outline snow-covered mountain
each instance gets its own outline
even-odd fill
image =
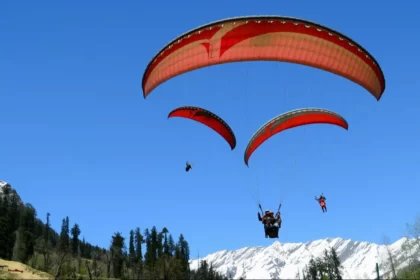
[[[390,271],[388,264],[388,257],[386,245],[379,245],[374,243],[354,241],[349,239],[335,238],[328,238],[305,243],[281,243],[277,240],[271,245],[267,247],[246,247],[241,249],[230,251],[224,250],[209,255],[203,258],[191,260],[190,265],[191,269],[197,269],[200,260],[205,260],[208,264],[212,264],[214,269],[223,274],[234,279],[242,278],[247,279],[294,279],[298,278],[298,271],[302,276],[302,271],[309,262],[311,258],[322,257],[325,249],[330,250],[331,246],[335,249],[343,267],[343,279],[375,279],[376,275],[376,262],[379,266],[380,274],[386,274]],[[394,265],[397,270],[407,266],[407,257],[404,253],[401,247],[407,239],[403,238],[388,246],[388,247],[394,259]]]

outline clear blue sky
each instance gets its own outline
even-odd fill
[[[182,232],[190,243],[192,257],[220,250],[273,243],[263,237],[263,229],[257,218],[257,206],[251,194],[258,189],[264,208],[275,208],[283,199],[283,225],[280,242],[300,242],[329,237],[381,242],[385,233],[394,241],[405,233],[405,223],[413,221],[419,209],[419,143],[420,74],[418,5],[414,0],[401,5],[396,2],[350,1],[262,1],[202,1],[0,1],[0,102],[1,106],[0,179],[11,183],[25,201],[34,204],[42,220],[49,211],[53,227],[59,231],[62,218],[68,215],[72,224],[77,221],[87,241],[107,247],[113,232],[120,231],[128,238],[129,230],[138,226],[143,230],[156,225],[160,230],[164,225],[177,237]],[[284,63],[262,62],[227,64],[191,72],[166,82],[155,90],[147,100],[143,99],[141,85],[143,72],[150,59],[169,41],[188,30],[212,21],[235,16],[268,14],[296,17],[314,21],[342,32],[357,41],[376,57],[386,76],[386,90],[380,102],[359,86],[335,75],[307,67]],[[333,126],[317,125],[294,129],[275,136],[258,149],[251,158],[249,168],[243,163],[243,152],[250,137],[266,121],[279,114],[302,107],[319,107],[335,111],[346,118],[350,126],[349,132]],[[203,125],[184,119],[167,119],[168,112],[181,105],[201,106],[215,112],[228,122],[236,134],[238,144],[233,153],[221,137]],[[324,215],[313,198],[323,192],[327,197],[329,212]],[[187,159],[196,166],[187,174],[183,168]]]

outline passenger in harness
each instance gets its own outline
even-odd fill
[[[279,228],[281,228],[282,221],[280,212],[281,204],[280,205],[277,212],[275,216],[273,212],[269,210],[266,210],[262,217],[260,213],[258,211],[258,218],[264,225],[264,230],[266,239],[267,238],[278,238],[278,234]],[[262,209],[261,205],[259,205],[262,213]]]
[[[326,200],[325,195],[324,197],[322,193],[321,195],[318,199],[315,195],[315,198],[318,202],[321,207],[321,208],[323,212],[327,212],[326,202],[325,202]]]

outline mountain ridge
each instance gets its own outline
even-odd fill
[[[394,265],[397,270],[406,266],[408,262],[408,258],[402,248],[402,246],[407,240],[406,236],[388,245],[380,245],[375,243],[363,241],[355,241],[351,239],[338,238],[328,238],[310,241],[305,243],[281,243],[277,240],[267,247],[262,246],[246,247],[234,250],[223,250],[210,254],[205,257],[198,259],[194,259],[190,261],[191,269],[196,269],[200,261],[204,260],[211,264],[215,270],[228,277],[250,279],[277,279],[281,278],[294,279],[298,279],[299,273],[302,278],[302,271],[312,258],[322,257],[325,250],[335,249],[343,267],[343,279],[372,279],[376,278],[376,263],[378,263],[381,276],[389,274],[390,270],[388,263],[389,257],[387,251],[387,247],[394,258]]]

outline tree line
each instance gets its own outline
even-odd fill
[[[390,248],[389,245],[390,244],[389,237],[385,236],[384,238],[384,242],[386,245],[387,260],[384,264],[380,265],[380,269],[384,272],[381,275],[383,279],[420,279],[420,215],[418,215],[415,220],[413,224],[406,224],[407,235],[405,240],[401,247],[404,257],[403,259],[399,259],[395,257]],[[397,270],[397,268],[403,260],[406,262],[404,268]]]
[[[24,204],[14,189],[8,184],[0,190],[0,258],[8,260],[18,261],[37,269],[53,275],[55,279],[97,279],[101,278],[138,279],[192,279],[197,280],[204,279],[225,280],[230,279],[215,271],[213,265],[201,260],[199,267],[195,270],[190,269],[189,264],[190,251],[188,243],[181,233],[175,242],[172,235],[166,227],[159,230],[155,227],[141,231],[139,227],[131,230],[127,239],[118,231],[111,236],[109,248],[102,248],[94,245],[81,238],[81,227],[75,222],[71,227],[69,217],[63,218],[59,234],[50,225],[50,216],[48,212],[44,221],[38,218],[36,210],[30,203]],[[396,270],[401,261],[393,256],[391,251],[387,245],[387,262],[380,265],[381,279],[420,279],[420,215],[413,225],[407,225],[408,233],[408,238],[402,246],[408,264],[404,269]],[[323,256],[315,259],[311,259],[304,269],[295,276],[300,279],[311,280],[342,279],[341,263],[333,247],[330,251],[325,251]]]
[[[130,231],[127,240],[120,231],[113,234],[108,248],[94,246],[81,237],[81,227],[76,222],[71,226],[69,217],[63,218],[59,234],[50,225],[50,213],[46,213],[45,222],[38,218],[36,210],[30,203],[23,204],[15,190],[9,185],[5,185],[0,192],[0,258],[8,260],[18,261],[50,274],[56,279],[97,279],[101,278],[136,279],[209,279],[222,280],[226,279],[203,261],[197,270],[191,270],[189,266],[190,255],[188,242],[181,233],[176,242],[166,226],[159,231],[155,226],[142,230],[138,227]]]
[[[406,224],[407,232],[406,238],[401,247],[404,257],[402,258],[396,258],[389,247],[390,243],[389,237],[385,236],[384,241],[386,252],[385,258],[386,262],[378,264],[379,272],[379,279],[390,279],[394,280],[403,279],[420,279],[420,214],[413,224]],[[342,280],[342,266],[340,261],[334,248],[331,248],[330,251],[325,250],[323,257],[312,258],[302,271],[296,274],[296,278],[306,280]],[[403,263],[401,262],[406,262],[403,268],[397,270],[397,267]]]
[[[296,278],[306,280],[343,280],[342,275],[343,275],[341,262],[334,248],[329,249],[331,250],[324,250],[324,255],[321,257],[311,258],[309,262],[302,271],[302,276],[299,271]]]

